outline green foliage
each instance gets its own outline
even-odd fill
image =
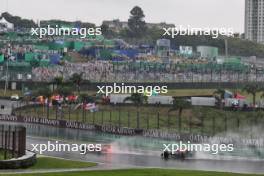
[[[216,98],[218,101],[219,108],[222,109],[223,108],[223,104],[222,101],[225,97],[224,98],[225,94],[225,90],[221,88],[218,88],[214,93],[215,96],[216,94]]]
[[[56,85],[62,85],[63,81],[63,77],[62,76],[58,76],[54,78],[53,81]]]
[[[101,27],[102,35],[108,38],[114,38],[118,36],[118,34],[114,32],[114,31],[110,29],[108,25],[104,24],[102,24]]]
[[[36,27],[36,25],[33,20],[23,19],[21,17],[17,16],[13,16],[7,12],[3,12],[5,13],[2,13],[2,17],[4,17],[8,22],[13,23],[15,28],[29,28]]]
[[[224,99],[225,91],[224,89],[220,88],[218,89],[213,93],[217,95],[219,95],[217,96],[221,99]]]
[[[173,103],[172,108],[168,111],[179,110],[179,116],[183,115],[182,114],[182,111],[185,109],[189,108],[191,106],[190,102],[185,99],[181,97],[173,97]]]
[[[92,103],[96,102],[95,101],[94,97],[90,96],[87,94],[80,94],[79,98],[81,102]]]
[[[39,61],[34,59],[35,60],[31,60],[30,63],[30,65],[33,67],[39,67],[40,66],[40,62]]]
[[[12,158],[12,153],[8,150],[6,150],[0,149],[0,161],[3,160],[7,160]]]
[[[151,168],[153,169],[126,169],[120,170],[90,171],[75,172],[61,173],[47,173],[27,174],[22,174],[25,176],[263,176],[263,174],[261,175],[248,174],[228,173],[222,172],[194,171],[177,170],[165,169],[155,169]],[[10,174],[10,176],[14,176],[17,174]]]
[[[41,158],[37,158],[37,163],[32,167],[29,168],[32,169],[52,169],[75,168],[85,168],[95,166],[97,165],[94,163],[86,162],[74,161],[62,159],[46,157],[39,157]]]
[[[253,105],[255,105],[256,99],[256,94],[261,91],[262,91],[263,88],[257,83],[250,83],[246,85],[245,86],[243,89],[243,91],[247,92],[247,93],[252,95],[253,99]]]
[[[136,6],[130,11],[131,15],[130,18],[128,20],[128,25],[130,33],[132,37],[140,37],[144,35],[146,30],[146,24],[144,20],[144,18],[145,16],[143,11],[140,7]]]
[[[80,73],[75,73],[71,76],[70,81],[75,84],[75,85],[77,88],[78,93],[80,93],[80,87],[83,80],[83,74],[85,73],[81,72],[83,73],[78,74]]]
[[[69,27],[75,27],[76,25],[82,28],[90,28],[95,27],[95,24],[91,23],[85,23],[80,21],[76,21],[72,22],[63,20],[45,20],[41,21],[41,26],[45,27],[49,25],[53,27],[55,27],[57,25],[59,27],[64,27],[62,26]]]
[[[44,96],[46,98],[50,97],[52,94],[51,90],[47,87],[40,87],[34,91],[33,94],[35,96]]]
[[[264,46],[263,44],[259,44],[251,41],[238,39],[239,38],[230,38],[228,41],[229,48],[228,48],[230,53],[233,55],[244,56],[256,56],[260,58],[263,58],[264,56]]]
[[[124,100],[124,102],[128,101],[132,101],[134,105],[135,104],[137,106],[139,106],[143,104],[143,103],[148,101],[147,100],[148,97],[140,93],[132,93],[130,97],[126,97]]]
[[[68,96],[73,94],[73,90],[71,86],[59,86],[56,90],[56,91],[59,95]]]

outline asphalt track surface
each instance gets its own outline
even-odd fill
[[[66,144],[96,144],[111,145],[111,150],[104,153],[88,152],[83,155],[78,152],[66,151],[62,151],[58,152],[54,151],[50,152],[43,152],[44,155],[74,160],[95,162],[99,165],[93,168],[88,168],[87,170],[121,169],[134,168],[165,168],[174,169],[195,170],[218,171],[223,172],[246,173],[255,173],[259,174],[264,173],[264,160],[255,159],[249,159],[234,157],[226,157],[212,158],[209,156],[200,155],[191,159],[181,160],[175,160],[173,159],[165,161],[160,156],[163,141],[162,140],[139,137],[123,137],[115,135],[79,130],[69,129],[64,129],[41,125],[21,124],[27,126],[27,149],[31,150],[33,148],[32,144],[47,144],[47,140],[54,144],[56,142]],[[13,171],[5,171],[5,173],[11,172]],[[66,171],[75,171],[73,170],[63,170]],[[30,171],[20,171],[23,172],[32,172]],[[40,170],[39,172],[45,172]]]

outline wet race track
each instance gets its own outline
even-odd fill
[[[101,163],[100,166],[103,169],[135,168],[137,167],[154,168],[152,167],[192,170],[222,171],[227,172],[250,173],[264,173],[264,162],[263,158],[253,157],[246,159],[250,157],[217,156],[213,156],[210,154],[204,154],[198,153],[192,158],[181,161],[173,159],[169,160],[163,160],[160,155],[163,147],[163,143],[169,143],[167,141],[142,137],[133,137],[121,136],[90,131],[57,128],[53,127],[33,124],[21,124],[27,127],[27,148],[32,150],[32,144],[47,144],[47,141],[55,142],[66,144],[101,144],[111,146],[111,149],[104,153],[89,152],[83,155],[78,152],[70,152],[66,151],[62,152],[44,152],[43,154],[51,156],[59,157],[68,159],[88,161]]]

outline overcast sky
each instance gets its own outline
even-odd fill
[[[11,14],[35,20],[51,19],[76,20],[80,20],[95,23],[99,26],[103,20],[109,20],[116,19],[127,20],[129,16],[129,11],[136,5],[140,6],[143,10],[146,16],[145,20],[148,22],[163,22],[172,23],[178,25],[190,25],[193,27],[221,27],[232,28],[237,32],[244,32],[244,0],[0,0],[0,13],[8,10]]]

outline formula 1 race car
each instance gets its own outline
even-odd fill
[[[107,154],[112,153],[112,146],[109,144],[90,144],[86,146],[92,145],[95,146],[94,148],[90,149],[87,147],[88,148],[84,148],[81,150],[86,150],[86,153],[90,153],[101,154]]]
[[[177,159],[184,160],[190,158],[192,158],[194,155],[194,153],[190,151],[184,150],[186,151],[177,151],[172,153],[171,151],[164,151],[161,155],[162,158],[166,160],[169,159]]]
[[[106,153],[104,154],[108,153],[112,153],[112,146],[109,144],[103,144],[101,149],[101,153]]]

